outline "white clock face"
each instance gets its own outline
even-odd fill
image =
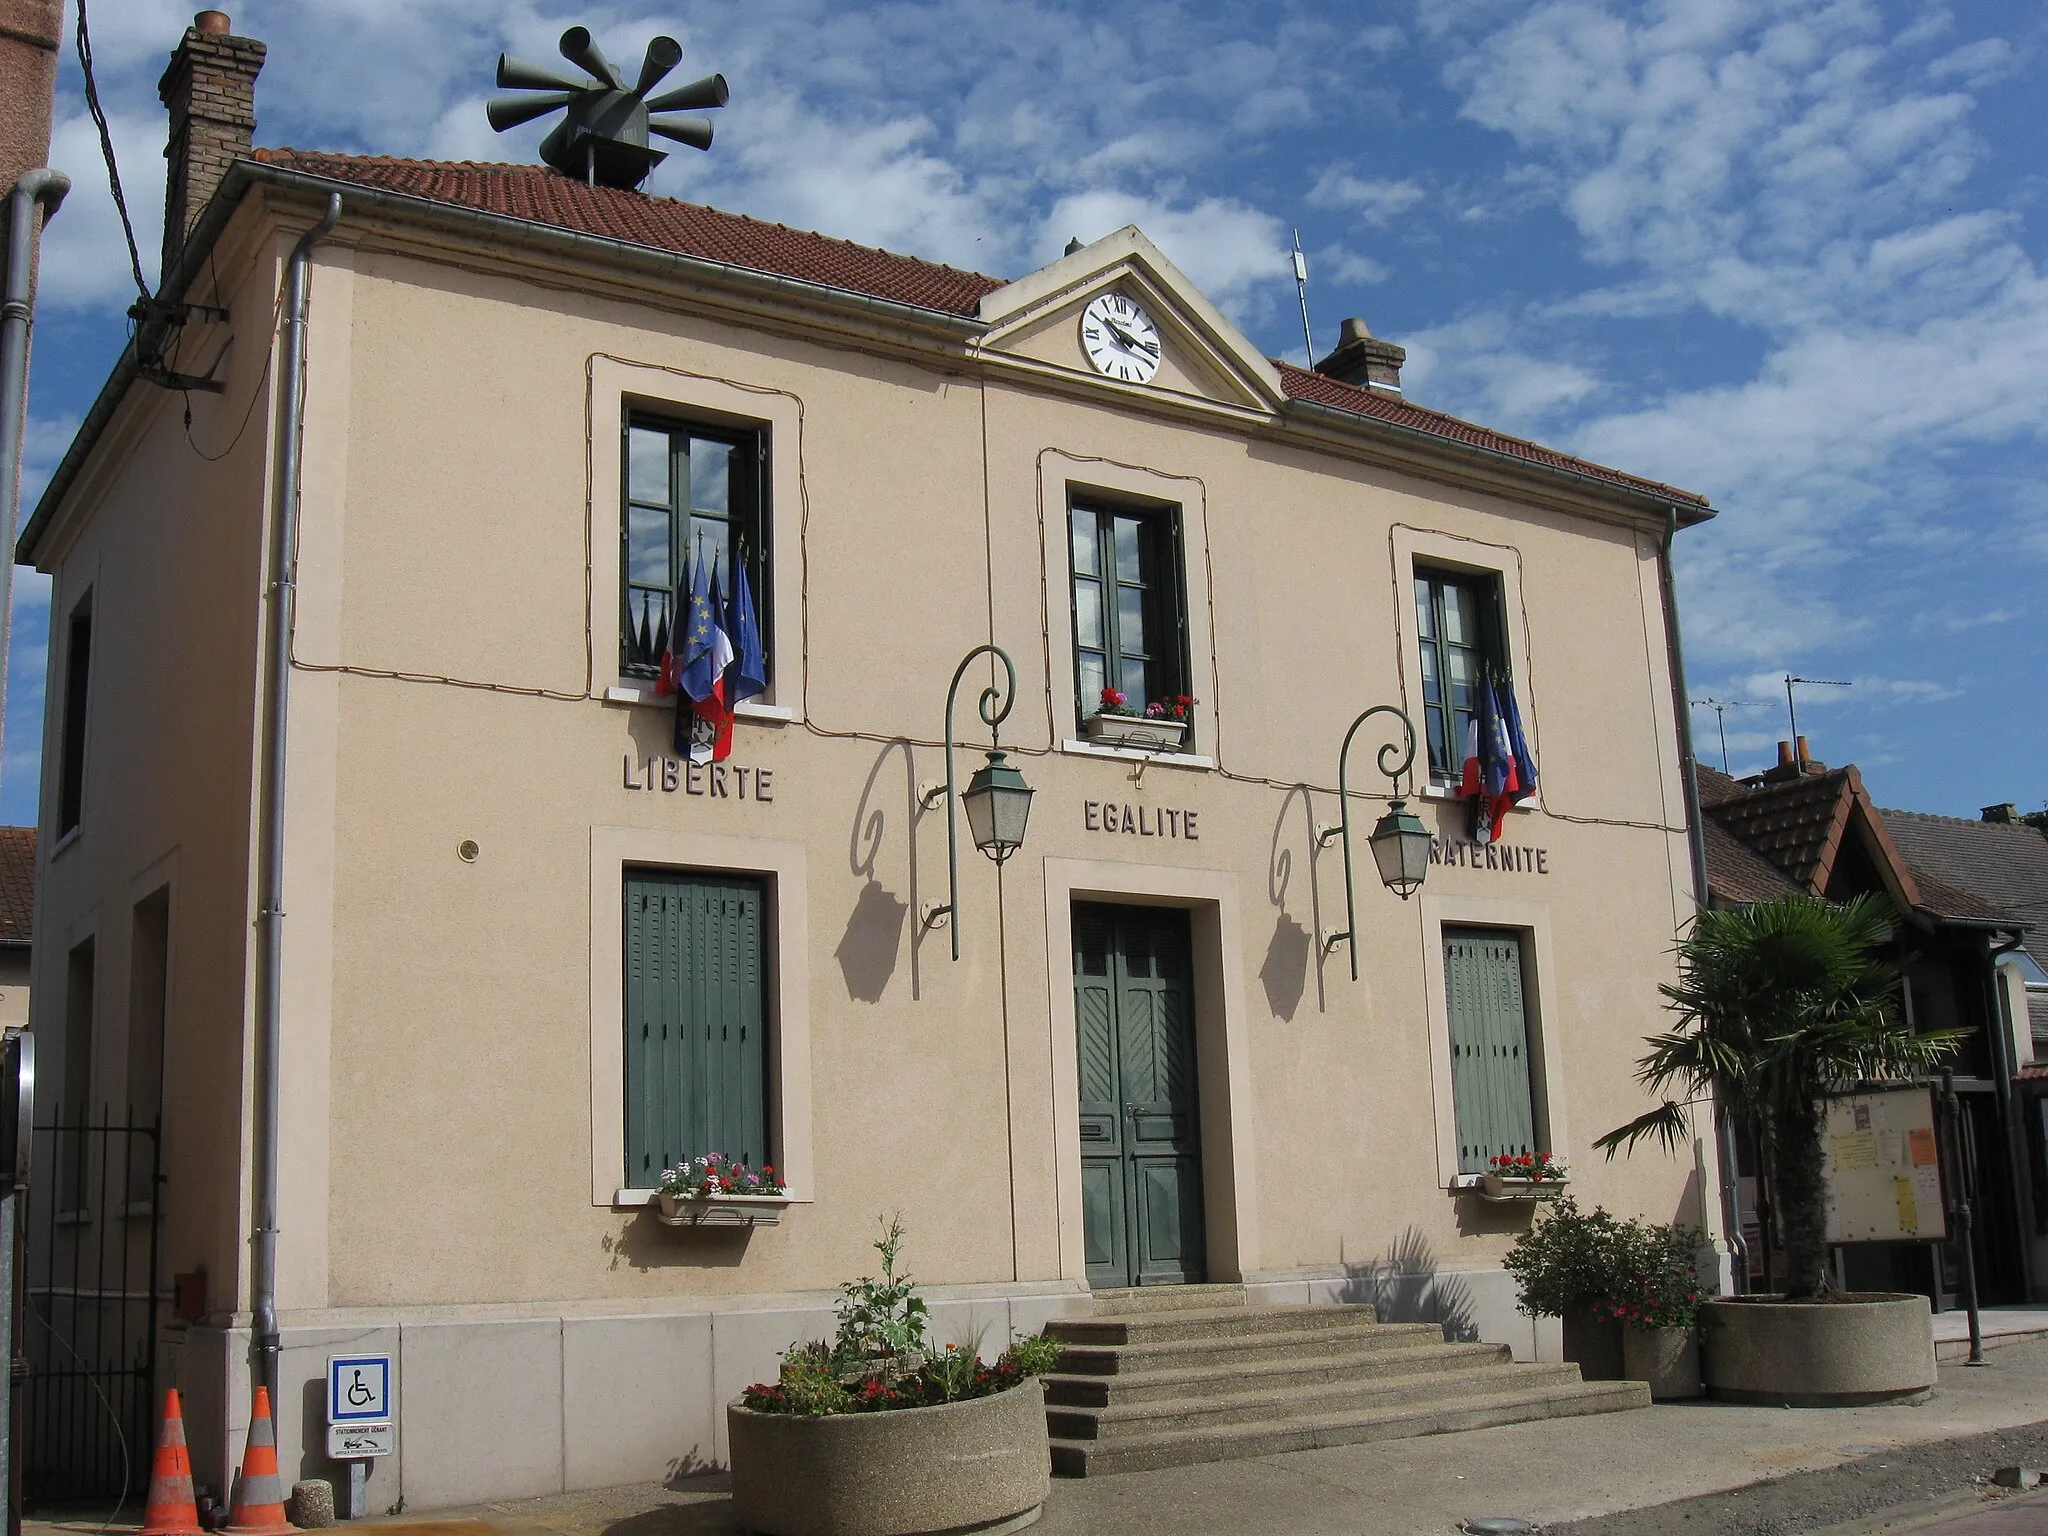
[[[1084,349],[1093,366],[1104,376],[1130,382],[1148,383],[1158,368],[1161,354],[1159,335],[1151,320],[1136,303],[1119,292],[1100,294],[1088,303],[1081,318],[1081,338]]]

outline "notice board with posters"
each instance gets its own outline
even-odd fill
[[[1832,1244],[1941,1239],[1946,1236],[1932,1090],[1917,1086],[1842,1095],[1828,1099],[1823,1141],[1828,1199],[1827,1241]]]

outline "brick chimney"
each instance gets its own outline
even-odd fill
[[[1779,741],[1778,746],[1778,761],[1774,767],[1757,776],[1757,781],[1763,783],[1777,783],[1808,776],[1819,776],[1828,772],[1828,766],[1811,758],[1805,735],[1800,735],[1793,741]]]
[[[1314,366],[1315,371],[1344,382],[1368,388],[1374,392],[1397,398],[1401,397],[1400,370],[1406,358],[1405,349],[1396,344],[1373,337],[1362,317],[1344,319],[1337,348]]]
[[[169,273],[197,221],[233,161],[250,153],[255,118],[254,86],[267,52],[263,42],[233,35],[231,20],[223,11],[200,11],[183,37],[159,83],[159,95],[170,112],[161,275]]]

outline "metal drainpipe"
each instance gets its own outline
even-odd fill
[[[2013,1172],[2013,1218],[2018,1224],[2018,1242],[2023,1292],[2032,1299],[2035,1284],[2031,1224],[2033,1174],[2028,1161],[2025,1129],[2014,1101],[2014,1084],[2018,1072],[2017,1049],[2012,1038],[2012,1024],[2006,1004],[2006,990],[1997,965],[2001,957],[2022,948],[2022,936],[2015,932],[2004,944],[1994,944],[1986,937],[1985,945],[1989,975],[1987,983],[1988,1018],[1985,1025],[1996,1041],[1994,1064],[1997,1075],[1996,1093],[2006,1154]]]
[[[1700,807],[1696,761],[1672,556],[1679,515],[1676,506],[1667,509],[1667,526],[1659,545],[1660,590],[1666,626],[1668,656],[1681,754],[1682,783],[1687,819],[1687,837],[1696,912],[1706,910],[1709,900],[1702,813]],[[1735,1284],[1738,1293],[1747,1289],[1750,1258],[1743,1233],[1732,1129],[1726,1124],[1717,1105],[1715,1118],[1721,1129],[1717,1146],[1724,1221],[1736,1262]]]
[[[33,169],[22,174],[7,198],[7,253],[3,293],[0,297],[0,517],[5,517],[7,550],[0,562],[0,724],[4,724],[7,661],[11,631],[11,595],[14,535],[21,477],[29,343],[33,314],[33,284],[37,244],[34,210],[41,205],[45,224],[54,216],[72,185],[66,174],[50,169]]]
[[[312,250],[334,228],[342,213],[341,195],[331,193],[322,219],[300,237],[290,256],[279,376],[286,395],[279,432],[269,589],[272,609],[266,647],[267,681],[260,904],[263,944],[259,982],[258,1099],[261,1115],[256,1144],[254,1252],[252,1266],[254,1357],[258,1383],[268,1388],[277,1412],[280,1341],[276,1307],[276,1246],[279,1198],[281,987],[287,716],[295,591],[302,426],[306,278]]]

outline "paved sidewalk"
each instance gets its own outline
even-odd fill
[[[1926,1405],[1834,1410],[1785,1410],[1705,1403],[1661,1405],[1645,1410],[1084,1480],[1056,1480],[1039,1532],[1047,1536],[1201,1536],[1237,1532],[1292,1536],[1441,1536],[1472,1516],[1519,1516],[1547,1525],[1658,1505],[1799,1473],[1843,1466],[1892,1450],[2048,1421],[2048,1342],[2023,1342],[1996,1351],[1989,1367],[1942,1366],[1940,1389]],[[365,1536],[722,1536],[735,1530],[722,1476],[664,1486],[641,1485],[364,1522]],[[1952,1536],[2037,1536],[2048,1531],[2048,1508],[2026,1498],[1983,1514],[2025,1513],[2037,1526],[1957,1525]],[[27,1522],[26,1536],[58,1536],[59,1527]],[[65,1523],[67,1536],[98,1529],[98,1523]]]
[[[1987,1351],[2026,1341],[2048,1338],[2048,1308],[2011,1306],[1985,1308],[1980,1311],[1981,1338]],[[1933,1321],[1938,1358],[1944,1361],[1965,1359],[1968,1352],[1968,1317],[1962,1310],[1935,1314]]]

